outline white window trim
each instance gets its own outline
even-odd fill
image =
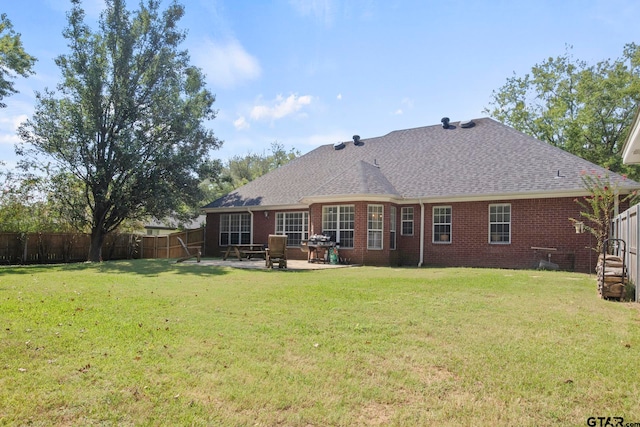
[[[452,244],[452,206],[433,206],[432,211],[432,243],[437,244]],[[435,229],[436,225],[449,225],[449,239],[445,241],[435,239]],[[446,223],[436,223],[435,221],[436,209],[449,209],[450,222]]]
[[[288,211],[284,212],[276,212],[275,217],[275,234],[285,235],[285,233],[287,218],[290,215],[298,214],[302,214],[302,222],[303,230],[300,232],[296,232],[296,234],[301,234],[301,240],[305,240],[308,239],[308,228],[309,226],[308,221],[309,215],[308,211]],[[278,217],[282,215],[282,225],[283,229],[281,231],[278,226]],[[290,245],[287,242],[287,247],[301,247],[298,245]]]
[[[415,233],[415,209],[412,207],[402,207],[401,210],[400,219],[401,217],[400,226],[400,235],[403,236],[413,236]],[[404,228],[403,224],[406,222],[411,222],[412,224],[412,231],[409,235],[404,233]],[[404,219],[404,211],[409,209],[411,209],[412,213],[412,218],[410,221]]]
[[[397,250],[397,210],[396,206],[390,206],[389,213],[389,227],[390,243],[389,241],[390,250]]]
[[[227,216],[230,218],[235,215],[239,216],[240,231],[236,233],[239,234],[240,242],[242,239],[242,234],[247,233],[242,231],[242,220],[243,216],[249,216],[249,240],[252,241],[253,235],[251,220],[251,214],[244,212],[237,213],[225,213],[221,214],[219,220],[219,224],[218,243],[220,247],[225,247],[233,244],[230,243],[224,244],[222,242],[222,236],[223,232],[222,227],[222,217]],[[230,230],[224,230],[230,235],[232,234]]]
[[[494,245],[507,245],[511,244],[512,230],[511,221],[512,215],[511,204],[507,203],[498,203],[494,204],[490,204],[488,208],[488,243]],[[508,241],[492,241],[491,236],[491,224],[508,224],[509,228]],[[491,223],[491,208],[499,206],[509,206],[509,222],[497,222]]]
[[[325,209],[336,208],[337,210],[336,229],[327,229],[327,231],[335,231],[336,235],[336,243],[340,243],[340,248],[351,249],[355,249],[355,219],[356,215],[355,210],[355,205],[350,204],[348,205],[327,205],[322,207],[322,211],[321,222],[323,231],[324,233],[324,222]],[[340,218],[343,213],[342,210],[349,208],[353,210],[354,221],[354,228],[340,228],[341,222]],[[344,242],[341,242],[340,237],[341,232],[348,231],[353,233],[353,246],[345,246]]]
[[[376,204],[367,205],[367,250],[384,250],[384,205]],[[376,208],[377,211],[379,207],[379,212],[381,216],[380,221],[379,219],[380,228],[373,229],[369,228],[369,222],[370,208]],[[372,247],[369,237],[370,232],[380,233],[380,247]]]

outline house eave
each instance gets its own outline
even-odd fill
[[[287,204],[289,205],[251,206],[237,206],[227,207],[205,208],[201,209],[206,213],[229,213],[252,212],[272,211],[279,210],[304,210],[308,209],[308,205],[304,204]]]
[[[307,205],[318,203],[335,203],[354,202],[365,201],[388,202],[397,202],[402,200],[402,196],[396,195],[363,194],[362,194],[348,194],[344,195],[325,195],[309,196],[303,197],[300,201]]]
[[[490,201],[524,200],[529,199],[567,198],[572,198],[586,196],[591,194],[584,189],[579,190],[572,190],[548,192],[537,192],[505,193],[499,194],[494,193],[484,194],[446,196],[430,196],[426,195],[421,197],[403,199],[402,203],[407,204],[427,203],[431,204],[436,203],[458,203],[467,202]],[[621,189],[620,194],[627,194],[631,191],[627,189]]]
[[[254,206],[243,206],[204,208],[203,213],[228,213],[297,210],[306,210],[313,204],[368,202],[394,203],[400,205],[404,205],[424,203],[455,203],[489,201],[499,201],[514,200],[580,197],[590,195],[585,189],[571,190],[536,192],[498,193],[451,195],[428,195],[405,197],[397,195],[375,195],[367,194],[304,196],[297,204]],[[628,194],[634,189],[630,188],[620,188],[620,194]]]
[[[640,108],[639,108],[635,115],[629,135],[625,144],[623,148],[623,163],[628,164],[640,164]]]

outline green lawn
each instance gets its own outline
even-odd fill
[[[640,422],[640,312],[638,304],[599,300],[594,276],[573,273],[477,269],[351,268],[320,271],[254,271],[145,260],[62,266],[0,268],[0,425],[63,426],[191,425],[198,426],[448,426],[474,425],[521,426],[585,426],[589,417],[624,417],[624,422]]]

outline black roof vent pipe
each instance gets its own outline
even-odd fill
[[[442,126],[444,129],[448,129],[450,127],[449,123],[450,119],[447,117],[443,117],[441,120]]]
[[[364,142],[360,141],[360,136],[358,135],[353,135],[353,139],[355,147],[356,146],[360,146],[364,144],[362,143]]]

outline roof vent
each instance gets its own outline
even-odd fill
[[[358,135],[353,135],[353,139],[355,147],[356,146],[361,146],[365,144],[360,140],[360,136]]]
[[[464,121],[460,122],[460,127],[463,128],[471,128],[475,126],[475,122],[472,120],[467,120],[469,121]]]
[[[450,119],[447,117],[443,117],[441,120],[442,126],[444,129],[448,129],[450,127],[449,123]]]
[[[344,142],[339,142],[334,144],[334,150],[340,150],[344,148],[345,146]]]

